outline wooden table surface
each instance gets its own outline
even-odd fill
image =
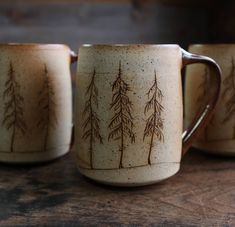
[[[125,226],[150,226],[235,226],[235,158],[224,158],[208,155],[192,149],[183,159],[181,170],[178,174],[166,181],[155,185],[136,188],[119,188],[104,186],[93,182],[81,176],[78,172],[75,165],[73,152],[54,162],[32,167],[23,167],[0,164],[0,226],[59,226]]]

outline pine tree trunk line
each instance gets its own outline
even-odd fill
[[[14,82],[12,87],[13,91],[13,98],[14,102],[13,100],[14,105],[13,103],[14,107],[14,119],[13,130],[11,138],[11,147],[10,149],[12,153],[14,150],[15,137],[16,129],[16,116],[17,118],[16,111],[16,98],[15,91],[15,87]],[[14,81],[14,78],[13,79]]]
[[[44,64],[43,73],[43,79],[42,86],[38,94],[39,95],[39,99],[38,103],[41,113],[38,122],[38,126],[41,128],[42,132],[42,152],[47,151],[49,146],[50,146],[50,135],[51,129],[55,128],[58,122],[57,122],[55,97],[53,82],[53,80],[51,77],[46,64]]]
[[[157,85],[156,72],[155,75],[154,79],[155,87],[155,91],[153,95],[154,95],[154,126],[155,128],[156,122],[156,116],[157,112],[156,101],[156,95]],[[151,137],[149,152],[148,157],[148,163],[150,166],[151,162],[151,156],[153,145],[154,133],[155,129],[153,129],[153,131]]]
[[[46,78],[47,84],[46,82],[47,88],[46,86],[47,92],[47,104],[48,108],[47,113],[47,117],[46,122],[47,122],[45,130],[44,143],[44,151],[48,150],[47,149],[48,143],[49,130],[50,118],[50,101],[49,80],[48,74],[46,72]]]
[[[121,120],[121,142],[120,153],[121,151],[120,157],[119,168],[123,168],[123,162],[122,164],[123,159],[124,145],[124,135],[123,131],[124,133],[123,124],[123,113],[122,109],[123,111],[122,102],[121,100],[120,104]],[[121,86],[119,90],[119,91],[121,95],[122,90],[121,92]],[[120,78],[121,80],[121,75]]]
[[[49,117],[50,110],[49,103],[49,98],[50,96],[48,91],[48,102],[47,106],[48,105],[47,120],[46,119],[47,123],[45,128],[44,143],[44,150],[42,151],[46,151],[47,149],[48,142],[49,130],[50,115]]]
[[[85,104],[83,112],[84,119],[83,126],[83,133],[82,137],[84,140],[88,140],[88,149],[90,169],[94,169],[93,162],[93,155],[94,157],[93,150],[94,146],[93,142],[94,144],[97,138],[101,144],[103,143],[101,134],[100,133],[99,120],[98,116],[95,111],[96,106],[98,110],[98,97],[97,99],[98,94],[98,90],[95,84],[95,78],[96,72],[95,67],[89,84],[86,89],[85,97],[89,98],[85,101]]]
[[[151,156],[153,145],[154,133],[154,129],[151,136],[151,138],[149,151],[148,158],[148,163],[150,166],[151,162]],[[156,91],[154,95],[155,96],[154,100],[155,98],[154,105],[154,127],[156,124],[156,116],[157,112],[156,103]]]
[[[151,165],[152,163],[151,159],[153,147],[154,147],[154,137],[156,134],[156,138],[160,141],[164,141],[164,136],[162,131],[163,129],[163,121],[161,117],[162,112],[164,108],[161,104],[162,98],[163,96],[161,91],[159,87],[158,88],[158,83],[155,69],[154,72],[154,78],[152,86],[150,88],[147,93],[148,99],[144,111],[145,115],[147,112],[151,110],[151,114],[150,115],[147,119],[146,126],[145,125],[143,140],[145,140],[145,137],[150,137],[148,153],[148,157],[147,161],[148,165]]]
[[[15,129],[15,124],[13,127],[13,132],[11,138],[11,149],[10,147],[12,153],[13,151],[14,153],[14,146],[15,138],[15,134],[16,130]]]
[[[23,115],[24,111],[23,109],[24,99],[20,93],[20,86],[16,80],[15,76],[15,72],[11,60],[9,63],[8,77],[5,83],[5,88],[3,94],[3,101],[5,106],[4,111],[4,115],[2,123],[3,127],[4,125],[9,132],[10,129],[10,135],[9,148],[10,152],[14,152],[14,148],[16,136],[18,130],[23,135],[24,135],[27,127]]]
[[[94,76],[93,74],[92,81],[91,90],[89,99],[90,105],[90,114],[91,118],[90,125],[91,129],[90,142],[90,149],[89,147],[90,153],[90,166],[92,170],[93,168],[93,116],[92,101],[93,86],[94,80]]]
[[[130,139],[130,143],[134,143],[135,141],[135,135],[133,131],[133,118],[131,114],[131,110],[132,104],[128,96],[128,92],[130,91],[130,87],[129,86],[122,78],[121,60],[120,62],[119,60],[119,67],[117,76],[112,85],[112,91],[113,93],[111,105],[110,109],[114,109],[114,114],[108,127],[111,130],[108,137],[108,140],[112,139],[114,140],[118,140],[119,144],[119,148],[118,150],[120,153],[118,168],[124,168],[123,161],[123,159],[125,148],[126,139],[125,136]]]

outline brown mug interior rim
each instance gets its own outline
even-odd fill
[[[65,44],[55,44],[39,43],[0,43],[0,48],[2,47],[6,47],[23,48],[31,48],[48,49],[54,49],[65,48],[70,50],[69,46]]]
[[[193,47],[191,46],[196,47],[207,47],[205,46],[211,47],[209,46],[213,47],[217,47],[216,46],[220,47],[224,47],[235,46],[235,43],[194,43],[196,44],[191,44],[187,47]]]
[[[144,47],[142,48],[151,47],[149,48],[158,47],[181,47],[177,44],[83,44],[79,47],[84,48],[93,48],[91,47],[98,48],[114,48],[118,47],[127,48],[139,48]]]

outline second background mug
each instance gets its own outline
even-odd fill
[[[206,55],[216,60],[216,61],[220,66],[222,70],[222,81],[221,92],[218,105],[210,122],[203,131],[200,136],[194,144],[194,146],[207,152],[218,154],[235,156],[235,44],[198,44],[189,46],[189,51],[196,54]],[[185,92],[185,126],[189,125],[199,109],[206,103],[206,98],[211,85],[209,80],[210,74],[214,73],[205,65],[196,64],[188,66],[186,71]]]
[[[0,161],[11,163],[30,163],[48,161],[59,157],[65,154],[69,151],[71,139],[72,121],[72,95],[70,69],[70,63],[73,58],[71,50],[65,45],[49,44],[0,44],[0,120]]]

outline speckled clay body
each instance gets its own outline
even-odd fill
[[[181,48],[175,45],[85,45],[80,48],[76,85],[75,108],[75,140],[78,166],[81,173],[88,177],[103,183],[124,186],[132,186],[149,184],[163,180],[173,175],[179,170],[181,157],[182,145],[182,97],[181,78],[182,56]]]
[[[207,55],[215,59],[221,67],[222,71],[222,89],[219,102],[214,115],[208,126],[206,127],[204,131],[198,139],[194,146],[208,152],[225,155],[230,155],[235,156],[235,44],[224,44],[212,45],[191,45],[189,49],[192,53]],[[185,93],[185,122],[188,126],[200,107],[205,101],[205,97],[209,88],[210,84],[207,83],[207,76],[212,72],[204,65],[196,64],[198,65],[189,66],[187,70]]]
[[[70,71],[70,51],[68,47],[63,45],[15,44],[2,45],[0,47],[0,111],[0,161],[12,163],[26,163],[48,161],[61,156],[68,152],[70,145],[72,122],[71,86]]]

